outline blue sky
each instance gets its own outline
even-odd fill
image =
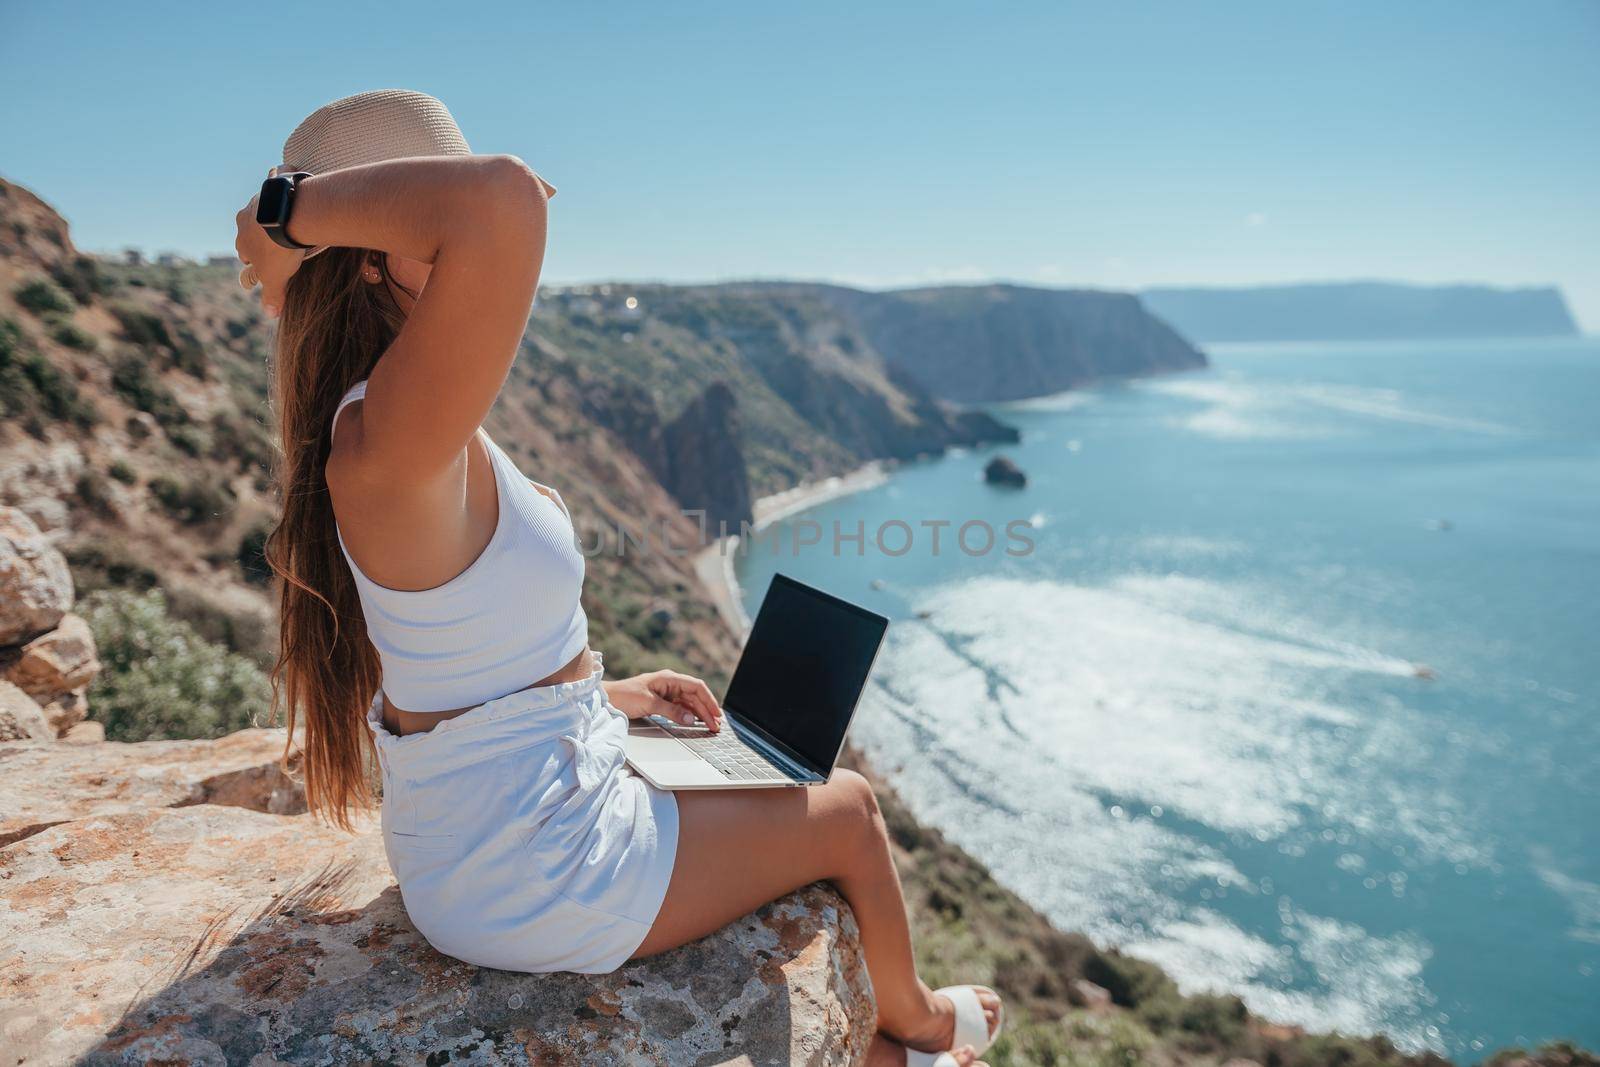
[[[0,174],[31,186],[68,216],[83,247],[207,252],[231,247],[231,221],[300,117],[327,100],[367,88],[402,86],[432,92],[450,105],[475,150],[516,152],[557,184],[548,280],[820,277],[871,286],[991,279],[1118,288],[1177,283],[1225,284],[1359,277],[1561,285],[1587,328],[1600,331],[1600,1],[1447,3],[759,4],[100,4],[0,2]]]

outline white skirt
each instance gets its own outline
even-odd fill
[[[516,971],[608,973],[627,961],[645,938],[662,904],[674,867],[679,815],[674,797],[633,774],[623,760],[628,721],[605,697],[598,652],[594,670],[586,680],[526,690],[488,701],[423,733],[396,737],[381,722],[381,692],[367,713],[383,773],[382,823],[387,855],[411,920],[435,949],[472,964]]]

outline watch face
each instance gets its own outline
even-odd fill
[[[257,221],[262,226],[281,226],[288,212],[291,184],[288,180],[280,178],[272,178],[264,182],[258,202]]]

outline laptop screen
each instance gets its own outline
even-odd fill
[[[827,774],[834,763],[888,624],[885,618],[779,574],[773,578],[723,702],[724,706],[784,744],[819,774]]]

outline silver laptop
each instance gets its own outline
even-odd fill
[[[773,578],[722,703],[724,726],[715,735],[702,727],[684,727],[653,716],[630,723],[626,756],[634,770],[657,787],[671,790],[792,787],[825,783],[831,775],[887,628],[888,619],[780,574]]]

